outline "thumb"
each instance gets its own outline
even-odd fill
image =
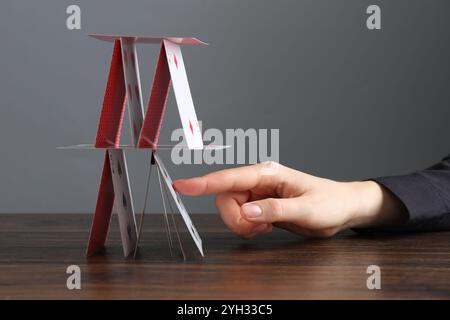
[[[270,198],[266,199],[247,203],[241,206],[241,216],[248,221],[257,223],[292,222],[299,219],[299,217],[302,213],[302,200],[299,198],[288,198],[284,199]]]

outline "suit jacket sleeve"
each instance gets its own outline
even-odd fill
[[[425,231],[437,231],[450,230],[450,154],[440,162],[424,170],[407,175],[383,177],[372,179],[386,188],[402,201],[407,210],[409,217],[408,221],[404,224],[390,227],[376,228],[367,231],[398,232]]]

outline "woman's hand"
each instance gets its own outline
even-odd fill
[[[216,205],[224,222],[231,231],[244,238],[251,238],[257,235],[270,232],[274,226],[307,236],[318,237],[329,237],[344,229],[354,227],[364,228],[397,223],[406,218],[406,210],[400,200],[375,182],[371,181],[357,182],[341,182],[320,178],[297,171],[273,162],[265,162],[260,164],[218,171],[204,176],[178,180],[174,182],[174,188],[182,194],[194,196],[212,194],[216,194]]]

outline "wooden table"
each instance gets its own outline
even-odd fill
[[[54,298],[73,299],[88,298],[201,299],[341,299],[418,298],[450,298],[450,232],[378,237],[357,235],[350,231],[331,239],[306,239],[278,230],[269,235],[250,241],[241,240],[226,230],[217,215],[193,215],[193,219],[203,239],[205,258],[201,258],[187,233],[182,233],[187,260],[183,261],[178,249],[171,258],[161,215],[147,215],[138,260],[124,259],[116,220],[112,222],[107,248],[104,253],[89,259],[84,256],[92,215],[23,214],[9,215],[2,214],[0,218],[0,299],[37,298],[43,299]],[[73,264],[80,265],[82,290],[70,290],[66,289],[66,267]],[[378,265],[381,269],[381,290],[368,290],[366,284],[367,276],[366,270],[369,265]]]

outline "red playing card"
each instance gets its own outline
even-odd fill
[[[156,149],[163,117],[165,111],[169,90],[171,80],[165,51],[164,44],[161,44],[161,48],[153,81],[151,92],[145,117],[138,144],[138,148],[151,148]]]
[[[107,84],[98,126],[95,147],[119,146],[120,134],[125,108],[125,83],[123,71],[121,47],[120,40],[115,40]]]
[[[114,191],[111,173],[111,169],[108,151],[106,151],[103,169],[97,200],[96,207],[92,223],[86,256],[91,256],[103,249],[105,244],[110,223],[114,199]]]

